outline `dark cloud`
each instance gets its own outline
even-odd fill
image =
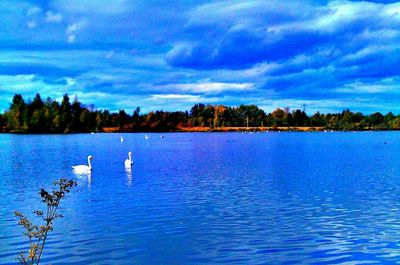
[[[398,41],[397,36],[400,32],[400,19],[393,10],[395,7],[386,7],[366,2],[351,4],[351,2],[336,2],[332,4],[327,3],[323,6],[313,6],[314,14],[308,19],[304,19],[300,23],[292,22],[293,18],[287,21],[276,21],[272,22],[267,19],[260,18],[257,23],[241,24],[242,20],[235,21],[230,16],[228,20],[230,27],[218,20],[214,21],[208,21],[207,29],[211,29],[214,25],[216,34],[198,34],[199,38],[193,38],[177,45],[166,54],[166,62],[172,66],[196,69],[246,69],[259,63],[274,62],[281,64],[299,55],[306,55],[312,57],[315,65],[320,66],[332,64],[325,58],[320,56],[320,50],[333,49],[332,57],[343,56],[354,53],[371,45],[397,45]],[[280,67],[280,73],[301,71],[301,64],[294,65],[289,63],[285,71],[284,66]],[[394,36],[381,39],[382,30],[393,31],[386,34]],[[303,9],[298,9],[298,16],[302,17]],[[305,13],[311,13],[308,8]],[[199,22],[200,26],[205,22]],[[227,11],[230,7],[225,7]],[[284,14],[284,10],[279,11]]]
[[[279,33],[270,32],[252,31],[245,29],[228,31],[217,43],[209,42],[204,42],[180,46],[170,51],[167,55],[166,59],[169,64],[176,67],[185,67],[199,69],[216,69],[220,68],[233,69],[240,69],[247,68],[257,63],[284,60],[294,56],[311,50],[318,45],[327,41],[327,37],[322,35],[318,32],[305,31]]]
[[[30,64],[26,63],[24,64],[20,63],[16,64],[10,64],[0,63],[0,75],[37,75],[42,76],[48,78],[55,78],[57,79],[61,77],[71,77],[79,75],[82,71],[72,69],[62,68],[45,64]],[[53,81],[56,82],[58,81]]]
[[[57,78],[50,78],[36,77],[32,80],[37,81],[42,81],[47,84],[51,85],[64,86],[68,84],[68,81],[64,78],[55,79]]]

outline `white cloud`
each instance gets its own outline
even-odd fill
[[[47,13],[46,11],[46,16],[45,21],[48,23],[58,23],[62,22],[63,18],[61,14],[59,13],[55,13],[52,11],[48,11]]]
[[[27,16],[32,16],[37,14],[41,12],[41,9],[39,7],[35,6],[30,8],[27,10]]]
[[[39,7],[35,6],[34,7],[30,7],[26,12],[26,14],[28,21],[26,22],[26,26],[30,29],[36,28],[38,25],[37,20],[40,18],[42,10]]]
[[[250,0],[248,1],[232,0],[222,1],[200,5],[189,14],[191,18],[188,23],[188,26],[195,24],[207,24],[219,22],[245,25],[260,25],[260,20],[264,24],[266,22],[271,25],[277,23],[287,20],[291,21],[299,19],[304,16],[308,16],[311,8],[312,7],[308,1],[299,0],[287,2],[276,0],[271,0],[267,1],[263,0]]]
[[[277,63],[261,63],[259,64],[254,66],[254,67],[247,69],[242,70],[243,76],[250,77],[259,77],[275,69],[279,66]]]
[[[76,32],[82,28],[84,27],[85,23],[82,19],[81,21],[73,23],[68,25],[66,29],[66,34],[71,34]]]
[[[34,21],[28,21],[27,23],[27,27],[31,29],[36,27],[37,25],[38,24]]]
[[[196,93],[217,93],[225,91],[246,91],[254,89],[254,84],[250,83],[231,83],[215,82],[211,82],[208,81],[204,82],[194,83],[178,84],[180,83],[174,84],[170,84],[157,86],[157,88],[164,89],[168,89],[184,91],[188,91]]]
[[[68,43],[73,43],[76,41],[77,33],[84,28],[87,24],[87,20],[83,19],[81,20],[68,25],[65,31],[67,38]]]
[[[26,26],[30,29],[36,28],[38,24],[37,21],[37,20],[40,16],[42,11],[39,7],[35,6],[30,8],[26,11],[26,16],[28,17],[28,21],[26,22]]]
[[[77,80],[72,78],[67,77],[66,79],[65,77],[67,84],[65,85],[70,86],[75,86],[73,85],[77,84]]]
[[[399,94],[398,87],[395,80],[392,79],[394,78],[387,78],[375,83],[365,83],[358,81],[351,83],[339,88],[335,89],[334,92],[348,94],[382,94],[390,92],[392,94]]]
[[[173,94],[155,94],[157,95],[153,95],[149,98],[152,100],[162,100],[175,99],[193,102],[194,100],[194,102],[198,101],[201,97],[197,95],[191,95]]]
[[[380,12],[382,6],[378,4],[374,3],[362,2],[354,3],[356,2],[335,1],[322,8],[319,9],[323,15],[320,16],[313,19],[312,23],[308,23],[308,28],[313,29],[320,30],[326,32],[335,32],[342,29],[352,23],[363,20],[368,20],[370,21],[374,19],[373,15]]]
[[[26,75],[0,75],[0,93],[4,94],[7,93],[22,93],[25,99],[33,97],[36,93],[40,93],[42,95],[53,97],[57,92],[57,88],[56,90],[54,86],[50,86],[41,79],[36,77],[38,76],[31,74]]]
[[[68,35],[67,38],[68,43],[74,43],[76,39],[76,36],[74,35]]]

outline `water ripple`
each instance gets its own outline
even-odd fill
[[[26,249],[27,243],[12,211],[17,209],[30,216],[33,209],[39,208],[38,188],[49,186],[58,177],[74,178],[79,184],[63,203],[60,210],[66,217],[56,221],[55,228],[49,237],[43,259],[43,263],[60,264],[265,264],[370,264],[397,263],[400,257],[400,177],[400,158],[396,155],[400,149],[400,133],[394,132],[351,134],[342,133],[324,134],[303,133],[227,134],[168,134],[162,141],[157,135],[144,142],[142,134],[126,134],[124,144],[120,145],[119,136],[111,134],[55,136],[0,135],[2,164],[0,171],[0,264],[13,264],[19,251]],[[95,155],[91,177],[73,175],[70,166],[85,160],[87,154]],[[135,153],[133,169],[128,173],[122,166],[128,151]],[[381,146],[385,140],[395,144]]]

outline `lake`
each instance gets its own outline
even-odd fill
[[[65,217],[56,221],[43,254],[43,264],[223,264],[339,264],[394,263],[400,259],[400,132],[269,133],[252,134],[232,133],[186,133],[146,134],[150,137],[146,141],[143,134],[16,135],[0,134],[0,264],[13,264],[19,251],[27,249],[27,241],[13,214],[15,209],[27,214],[42,207],[38,193],[41,187],[50,188],[53,181],[61,177],[74,179],[79,183],[62,203],[60,211]],[[92,176],[76,176],[70,166],[87,163],[87,155],[94,155]],[[132,171],[126,171],[123,164],[128,152],[132,150],[134,163]],[[120,143],[121,135],[126,140]]]

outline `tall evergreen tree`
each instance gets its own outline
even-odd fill
[[[66,93],[63,97],[63,99],[60,108],[60,127],[61,131],[65,132],[69,132],[69,127],[71,123],[72,116],[71,115],[71,106],[68,95]]]

